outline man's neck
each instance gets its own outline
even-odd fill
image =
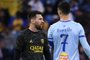
[[[69,19],[69,15],[65,15],[61,17],[60,17],[62,21],[68,21]]]
[[[36,27],[32,24],[30,24],[29,29],[30,30],[34,32],[38,32],[37,28],[34,28]]]

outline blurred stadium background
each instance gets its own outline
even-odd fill
[[[52,24],[58,21],[59,19],[58,15],[57,14],[57,4],[62,1],[65,1],[63,0],[0,0],[0,60],[3,60],[3,58],[6,60],[13,60],[14,50],[16,43],[17,36],[20,34],[20,31],[28,27],[28,23],[27,18],[28,13],[32,11],[39,11],[43,13],[44,18],[46,22],[44,25],[45,25],[43,29],[44,29],[47,34],[48,27]],[[87,39],[89,44],[90,44],[90,0],[64,0],[69,3],[70,3],[71,7],[70,19],[71,19],[82,24],[85,30]],[[80,55],[80,59],[83,60],[89,60],[88,58],[85,54],[82,47],[81,48],[81,44],[79,47]]]

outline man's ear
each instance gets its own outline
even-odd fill
[[[33,19],[31,19],[31,23],[35,23],[35,20]]]
[[[60,15],[60,10],[58,8],[57,11],[58,15]]]

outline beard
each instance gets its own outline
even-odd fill
[[[42,26],[40,25],[36,25],[36,27],[38,30],[42,30]]]
[[[35,23],[35,27],[39,30],[43,30],[44,24],[45,23],[37,24],[39,23]]]

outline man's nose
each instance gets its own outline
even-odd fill
[[[44,23],[44,20],[42,20],[42,23]]]

